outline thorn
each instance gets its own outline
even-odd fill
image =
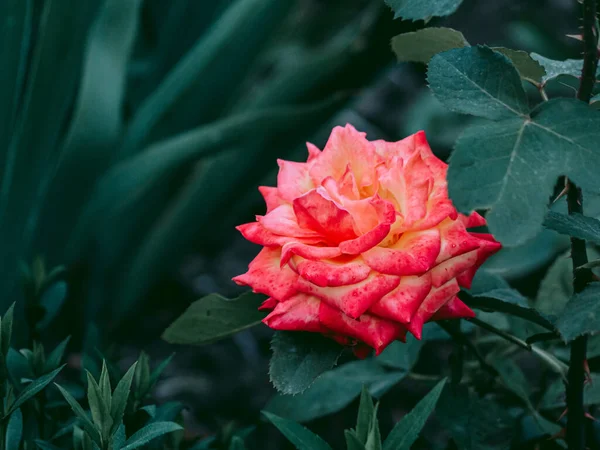
[[[598,420],[591,415],[592,414],[586,412],[584,415],[585,415],[585,417],[595,422],[598,422]]]
[[[552,204],[556,203],[559,199],[563,197],[567,194],[569,189],[569,185],[565,178],[565,185],[561,192],[558,195],[552,202]]]
[[[566,415],[568,411],[568,408],[564,408],[566,409],[564,410],[556,421],[556,422],[560,422]]]
[[[591,373],[587,359],[586,358],[583,362],[585,375],[584,385],[587,384],[588,384],[592,385],[593,383],[592,376],[591,378]]]
[[[567,429],[563,428],[561,430],[548,438],[548,440],[552,440],[563,439],[566,437],[566,430]]]

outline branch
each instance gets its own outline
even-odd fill
[[[596,81],[596,74],[598,62],[598,39],[596,26],[597,10],[596,0],[583,0],[583,27],[582,34],[584,47],[583,52],[584,62],[581,77],[580,85],[577,94],[577,98],[587,103],[589,103]]]

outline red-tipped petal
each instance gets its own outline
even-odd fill
[[[365,314],[356,319],[350,318],[341,311],[322,302],[320,307],[319,316],[321,323],[326,327],[336,333],[348,336],[356,339],[375,349],[377,355],[381,353],[385,347],[395,340],[405,336],[405,327],[399,324],[373,316]]]
[[[398,287],[373,304],[369,309],[369,313],[381,317],[390,319],[402,323],[409,323],[414,314],[427,296],[432,288],[430,274],[425,274],[419,277],[415,276],[409,276],[401,277]]]
[[[368,277],[371,270],[360,257],[350,261],[338,261],[334,260],[314,261],[303,259],[299,257],[293,257],[291,261],[292,266],[302,278],[320,287],[349,285],[358,283],[364,280]]]
[[[412,275],[420,275],[426,272],[432,268],[439,253],[441,247],[439,230],[434,229],[411,233],[404,233],[395,245],[389,248],[375,247],[363,253],[363,257],[368,265],[373,269],[381,273],[405,276]]]
[[[257,221],[268,231],[277,235],[303,238],[320,239],[320,234],[310,229],[305,228],[300,225],[297,220],[294,211],[290,205],[284,204],[272,210],[264,216],[257,216]]]
[[[423,325],[432,318],[432,317],[440,308],[454,297],[460,290],[458,284],[454,278],[444,285],[438,288],[433,288],[418,309],[407,326],[408,330],[418,339],[421,339]]]
[[[469,307],[457,297],[453,297],[449,302],[444,305],[435,313],[431,319],[433,321],[454,319],[463,318],[472,318],[476,316],[473,310]]]
[[[441,223],[439,227],[441,239],[441,245],[440,252],[436,260],[436,263],[440,263],[456,256],[461,255],[479,248],[480,244],[479,240],[466,231],[464,224],[459,220],[446,219]]]
[[[290,259],[293,255],[297,255],[307,259],[314,260],[330,259],[342,255],[341,250],[337,247],[326,247],[304,244],[300,242],[288,242],[282,248],[281,264],[287,264]]]
[[[273,329],[281,330],[316,332],[324,332],[326,331],[321,324],[319,318],[320,300],[303,294],[298,294],[284,302],[280,302],[275,308],[262,322]]]
[[[354,230],[354,222],[349,212],[339,207],[330,199],[325,197],[326,191],[322,188],[313,190],[294,200],[293,203],[293,209],[300,227],[306,230],[311,230],[327,238],[328,241],[337,244],[343,241],[356,238],[357,236]]]
[[[439,287],[446,283],[451,279],[456,277],[474,266],[477,261],[477,250],[472,251],[447,260],[442,263],[435,266],[431,271],[432,283],[435,287]]]
[[[239,285],[250,286],[254,292],[262,293],[281,301],[286,299],[293,295],[296,291],[295,286],[298,275],[291,269],[287,266],[281,267],[279,263],[281,255],[280,249],[265,247],[250,264],[248,272],[232,279]]]
[[[299,291],[316,296],[325,302],[341,310],[350,317],[357,318],[371,307],[371,305],[379,300],[386,294],[396,288],[400,282],[399,277],[373,273],[371,273],[368,278],[356,284],[346,286],[332,287],[322,287],[315,285],[300,277],[297,280],[296,288]]]
[[[465,225],[466,228],[472,228],[484,226],[486,225],[486,220],[481,215],[474,211],[468,216],[460,215],[462,221]]]
[[[275,308],[279,302],[279,301],[272,297],[270,297],[264,301],[258,309],[259,310],[271,310]]]

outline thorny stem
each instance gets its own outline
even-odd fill
[[[585,378],[584,363],[586,359],[587,343],[587,336],[580,336],[571,345],[570,362],[566,390],[568,414],[566,438],[569,450],[585,450],[585,414],[583,400],[583,387]],[[583,0],[583,32],[584,60],[580,84],[577,94],[579,100],[589,103],[596,80],[596,73],[598,62],[598,39],[596,26],[597,12],[597,0]],[[585,241],[571,237],[571,253],[573,265],[573,284],[575,293],[581,292],[591,280],[592,274],[590,269],[576,270],[588,262]],[[579,213],[583,215],[583,200],[581,190],[568,179],[567,184],[567,202],[569,214]]]

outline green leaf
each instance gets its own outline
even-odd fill
[[[141,447],[156,438],[182,429],[182,427],[176,423],[172,422],[154,422],[144,427],[132,435],[127,441],[125,446],[120,450],[132,450]]]
[[[101,373],[98,384],[100,391],[109,412],[111,408],[112,396],[112,389],[110,384],[110,380],[109,371],[107,365],[106,360],[103,360]]]
[[[440,102],[451,110],[465,114],[469,114],[495,120],[518,117],[525,118],[529,112],[529,108],[526,95],[518,72],[507,57],[486,47],[478,46],[454,49],[435,55],[430,61],[428,71],[428,81],[431,89]]]
[[[251,293],[246,293],[233,300],[229,300],[217,294],[211,294],[195,302],[173,323],[167,329],[163,334],[163,339],[172,344],[201,345],[211,343],[258,324],[266,316],[265,312],[258,311],[258,307],[264,302],[265,296]]]
[[[568,59],[563,61],[553,60],[532,52],[531,57],[545,68],[546,75],[542,77],[543,84],[545,84],[549,81],[564,75],[580,78],[583,66],[583,60]]]
[[[47,372],[56,369],[60,364],[64,356],[65,351],[67,347],[71,337],[69,336],[62,341],[62,342],[58,344],[55,348],[47,357],[45,362],[44,371]]]
[[[386,439],[383,448],[385,450],[409,450],[416,439],[417,439],[420,432],[431,413],[434,409],[446,383],[446,379],[443,379],[404,417],[394,427]]]
[[[438,53],[457,48],[468,46],[468,43],[461,32],[455,30],[450,28],[442,28],[430,27],[412,32],[404,33],[393,37],[391,42],[392,48],[399,62],[415,62],[428,63],[431,58]]]
[[[89,371],[87,371],[87,379],[88,383],[87,388],[87,397],[92,416],[93,421],[96,427],[100,432],[103,442],[108,438],[113,422],[110,412],[110,406],[106,403],[102,392],[98,384]]]
[[[244,442],[244,441],[241,437],[237,436],[233,436],[233,437],[230,442],[230,444],[228,448],[228,450],[245,450],[246,448]]]
[[[346,442],[347,450],[366,450],[364,445],[357,436],[356,432],[353,430],[344,430],[344,434]]]
[[[150,388],[150,364],[148,355],[142,351],[139,356],[135,372],[134,378],[136,393],[139,399],[143,398],[147,395]]]
[[[408,20],[427,20],[431,17],[436,16],[446,16],[455,12],[463,1],[461,0],[430,0],[426,1],[418,0],[385,0],[385,3],[394,11],[394,18],[400,18]]]
[[[298,394],[305,390],[320,376],[326,371],[334,367],[344,348],[334,341],[313,333],[287,332],[279,331],[274,335],[271,346],[273,352],[270,362],[270,379],[276,389],[283,394]]]
[[[1,350],[3,355],[6,356],[10,347],[11,340],[12,336],[12,332],[14,315],[14,308],[15,304],[13,303],[9,308],[1,319],[0,325],[0,334]]]
[[[150,378],[150,389],[151,389],[155,386],[163,372],[170,363],[175,354],[176,353],[173,353],[158,365],[152,372]]]
[[[119,152],[121,157],[127,157],[140,148],[153,128],[189,91],[197,80],[202,79],[201,75],[211,70],[218,60],[238,46],[242,47],[251,42],[253,47],[260,48],[264,32],[270,30],[278,21],[269,19],[283,16],[290,5],[288,1],[272,0],[236,0],[213,25],[211,28],[182,59],[138,109],[126,133],[122,147]],[[228,77],[230,67],[215,74],[215,79],[205,81],[194,93],[195,98],[209,98],[214,95],[214,84],[220,81],[218,77]],[[252,47],[236,56],[232,63],[237,63],[238,59],[249,64],[248,57],[256,52]],[[256,22],[267,18],[266,23]],[[254,38],[262,35],[262,39]]]
[[[7,412],[5,413],[5,417],[7,417],[11,414],[28,400],[30,399],[46,387],[60,372],[64,366],[64,365],[47,374],[34,380],[25,388],[24,388],[16,398],[13,404],[9,407]]]
[[[367,438],[365,445],[365,450],[382,450],[382,443],[377,416],[378,406],[379,408],[379,402],[375,407],[372,418]]]
[[[113,422],[113,432],[115,431],[115,427],[122,423],[124,413],[126,408],[131,386],[136,369],[137,363],[134,363],[128,370],[118,383],[113,393],[111,408],[111,412],[110,412]]]
[[[512,439],[516,431],[516,422],[509,412],[493,401],[488,399],[481,399],[474,395],[463,385],[455,388],[448,386],[443,392],[439,399],[436,409],[436,417],[440,422],[442,427],[450,433],[459,450],[504,449],[510,448]]]
[[[39,449],[44,450],[62,450],[61,448],[54,445],[48,442],[37,439],[36,438],[35,442]]]
[[[303,422],[327,415],[340,410],[348,405],[360,394],[363,384],[366,385],[371,395],[378,397],[406,376],[406,372],[401,371],[395,372],[388,372],[372,359],[367,359],[348,363],[327,372],[320,377],[303,393],[296,395],[275,395],[264,409],[280,416],[299,422]]]
[[[98,431],[95,426],[81,406],[66,389],[55,383],[56,388],[57,387],[80,421],[88,435],[96,442],[100,442],[100,435]]]
[[[524,374],[518,366],[513,360],[506,358],[496,358],[491,361],[491,365],[497,370],[505,387],[521,398],[530,411],[534,412],[535,410],[530,400],[531,387],[528,382]]]
[[[409,335],[405,344],[398,341],[393,342],[375,359],[381,364],[396,369],[400,369],[404,371],[409,372],[416,363],[418,359],[423,342],[418,340],[411,335]]]
[[[66,282],[62,280],[58,280],[46,288],[43,293],[40,300],[40,304],[43,308],[45,312],[43,317],[36,325],[39,330],[42,330],[46,328],[58,314],[67,297],[68,291],[68,286]]]
[[[356,427],[356,435],[361,444],[366,444],[371,425],[375,417],[375,411],[372,398],[366,386],[363,385],[361,394]]]
[[[577,213],[567,215],[559,213],[550,210],[545,217],[543,225],[547,228],[551,229],[561,234],[564,234],[597,244],[600,244],[600,221],[594,218],[585,216]]]
[[[600,330],[600,282],[595,282],[590,284],[581,292],[575,295],[570,299],[561,315],[557,321],[556,326],[564,341],[567,343],[584,334]]]
[[[539,84],[546,73],[543,67],[528,54],[527,52],[519,50],[515,50],[503,47],[492,47],[493,50],[503,54],[510,59],[522,78],[535,84]]]
[[[124,424],[121,423],[118,427],[112,439],[113,444],[111,448],[114,450],[119,450],[125,445],[126,439],[126,433]]]
[[[6,427],[6,443],[5,450],[19,450],[22,437],[23,433],[23,417],[20,409],[16,409],[12,414],[10,418]]]
[[[600,138],[600,114],[578,100],[572,99],[555,99],[539,105],[532,113],[530,118],[513,118],[494,123],[485,123],[469,127],[459,139],[450,160],[448,175],[449,194],[459,211],[471,211],[475,209],[490,209],[486,217],[490,230],[500,241],[509,246],[523,243],[538,233],[546,216],[548,199],[559,176],[566,175],[583,188],[592,189],[597,183],[596,174],[600,172],[600,157],[596,151],[597,143]]]
[[[313,433],[303,426],[291,420],[286,419],[265,411],[261,412],[271,423],[277,427],[282,434],[299,450],[328,450],[332,448],[317,435]]]
[[[569,253],[559,255],[550,267],[541,282],[536,297],[535,308],[543,314],[557,316],[561,313],[574,292],[573,287],[573,282],[572,261]]]

